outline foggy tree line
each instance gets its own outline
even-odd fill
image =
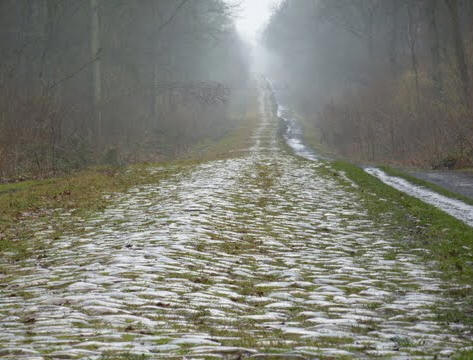
[[[116,0],[0,0],[0,22],[2,26],[0,57],[0,177],[27,173],[44,174],[78,168],[92,163],[141,160],[152,160],[161,155],[178,152],[207,136],[219,136],[230,124],[231,107],[237,102],[234,88],[242,88],[248,77],[244,46],[238,37],[232,19],[233,7],[221,0],[142,0],[138,1]]]
[[[429,165],[433,167],[471,165],[473,156],[473,85],[473,2],[469,0],[285,0],[275,11],[264,33],[265,46],[276,55],[272,63],[273,73],[279,83],[290,87],[299,111],[317,126],[320,142],[327,147],[338,150],[340,154],[365,160],[384,160],[416,165]]]

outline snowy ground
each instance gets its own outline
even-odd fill
[[[438,324],[434,306],[441,297],[441,289],[455,284],[444,284],[437,274],[426,268],[415,254],[404,252],[395,247],[390,224],[375,225],[363,208],[361,199],[342,182],[327,171],[328,164],[314,159],[310,161],[288,153],[277,141],[277,118],[272,115],[268,92],[261,90],[261,125],[254,137],[254,145],[243,157],[178,167],[161,184],[135,187],[102,214],[84,223],[84,231],[51,242],[47,257],[16,264],[0,262],[4,274],[0,276],[0,357],[10,359],[99,358],[104,351],[143,353],[155,358],[220,359],[269,359],[268,354],[282,353],[281,359],[311,359],[346,355],[357,359],[384,356],[394,359],[448,358],[449,354],[471,344],[472,339],[462,336],[462,328]],[[38,234],[47,240],[50,234]],[[158,167],[149,171],[163,171]]]

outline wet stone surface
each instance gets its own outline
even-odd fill
[[[461,328],[440,324],[432,307],[441,296],[442,283],[437,274],[422,266],[417,256],[395,248],[389,224],[384,227],[370,220],[357,196],[344,181],[326,171],[327,164],[297,158],[287,153],[276,139],[277,122],[270,113],[269,94],[261,94],[262,123],[254,138],[255,145],[241,158],[211,162],[179,168],[159,184],[133,188],[103,213],[84,223],[84,232],[51,241],[47,257],[16,264],[0,263],[4,273],[0,276],[0,358],[23,359],[100,358],[104,352],[147,354],[152,358],[223,359],[269,359],[269,354],[284,354],[271,359],[360,358],[383,357],[397,359],[444,358],[472,343]],[[44,232],[37,235],[47,239],[49,234]]]

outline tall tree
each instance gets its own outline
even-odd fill
[[[454,42],[456,61],[457,63],[460,80],[462,84],[463,94],[464,99],[465,103],[470,110],[472,109],[472,103],[470,89],[470,82],[468,69],[466,60],[465,51],[461,27],[458,13],[459,7],[458,0],[444,0],[449,10],[452,26],[452,31]]]
[[[398,71],[398,44],[399,40],[398,37],[399,31],[399,27],[400,7],[399,2],[392,1],[390,4],[391,6],[390,13],[392,21],[391,36],[389,46],[389,59],[393,76],[396,76]]]
[[[438,26],[437,18],[438,6],[438,0],[430,0],[426,2],[426,7],[428,18],[430,37],[430,43],[431,41],[430,49],[432,60],[432,76],[434,84],[435,91],[437,96],[441,96],[442,91],[443,87],[442,70],[441,72],[440,46]]]
[[[417,47],[417,43],[419,24],[417,18],[417,12],[418,8],[416,2],[409,2],[407,6],[408,20],[408,44],[410,53],[412,70],[414,73],[415,84],[416,100],[417,108],[419,108],[420,102],[419,76],[418,66]]]
[[[90,0],[91,23],[90,32],[90,40],[91,58],[93,59],[92,74],[93,104],[94,121],[92,128],[99,143],[102,141],[102,111],[101,107],[102,97],[101,61],[100,58],[100,29],[99,6],[99,0]]]

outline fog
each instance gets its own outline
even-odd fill
[[[147,0],[139,1],[93,0],[5,0],[0,2],[0,20],[2,24],[0,82],[3,96],[0,101],[3,115],[0,120],[0,176],[8,177],[29,174],[47,175],[66,172],[92,164],[163,160],[184,153],[197,143],[219,137],[237,125],[249,96],[243,92],[249,82],[248,46],[237,32],[234,19],[239,10],[237,5],[219,0]]]
[[[261,34],[268,22],[272,13],[277,7],[281,0],[257,0],[259,1],[251,0],[227,0],[230,4],[234,4],[238,6],[238,10],[235,19],[236,27],[241,37],[246,41],[250,43],[254,46],[258,46]]]
[[[459,168],[472,165],[473,152],[472,91],[471,75],[473,68],[472,56],[473,24],[473,2],[466,0],[425,1],[369,0],[285,0],[273,13],[264,34],[261,44],[265,49],[266,58],[264,71],[278,84],[286,88],[292,108],[300,117],[308,141],[334,152],[339,156],[365,162],[378,162],[429,168]]]
[[[472,47],[473,39],[472,2],[465,0],[422,1],[370,0],[144,0],[140,2],[108,0],[2,0],[0,4],[2,27],[0,81],[3,93],[0,105],[4,114],[0,120],[0,176],[15,176],[21,173],[53,173],[71,170],[112,159],[123,163],[167,158],[187,151],[197,142],[217,138],[236,126],[238,115],[255,97],[248,90],[256,74],[263,74],[277,86],[285,89],[288,102],[301,121],[305,140],[322,146],[339,155],[362,161],[377,161],[426,167],[468,167],[472,157]]]

